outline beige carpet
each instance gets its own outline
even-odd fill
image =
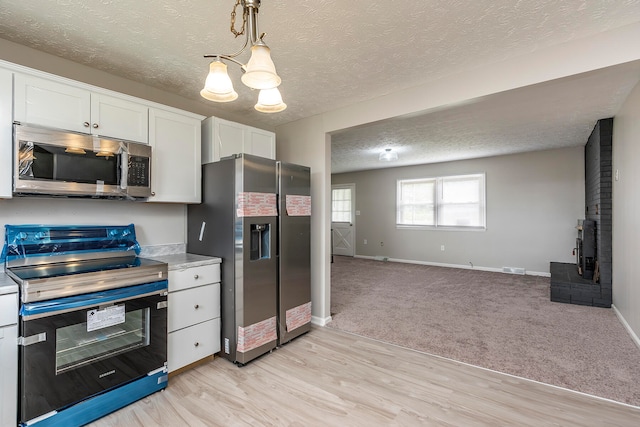
[[[327,325],[330,327],[506,373],[630,404],[640,407],[640,351],[611,309],[554,303],[549,300],[549,278],[377,261],[336,256],[332,265],[331,286],[332,321]]]

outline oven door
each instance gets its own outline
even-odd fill
[[[20,326],[20,371],[19,376],[20,398],[20,421],[26,422],[42,415],[59,410],[87,398],[141,377],[166,366],[167,354],[167,282],[163,281],[96,293],[26,304],[21,307]]]

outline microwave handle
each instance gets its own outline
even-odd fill
[[[125,146],[120,156],[120,160],[121,164],[120,166],[121,174],[119,182],[121,189],[126,189],[128,185],[128,178],[129,158],[128,147]]]

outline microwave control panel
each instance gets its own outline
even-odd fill
[[[127,185],[132,186],[149,187],[150,167],[150,160],[148,157],[136,156],[129,156],[128,176]]]

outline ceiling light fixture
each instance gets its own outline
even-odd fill
[[[384,150],[386,151],[380,153],[379,156],[379,161],[393,161],[398,159],[398,154],[390,148],[388,148]]]
[[[237,99],[238,95],[227,72],[227,65],[222,61],[227,61],[237,64],[241,69],[243,73],[241,80],[248,88],[260,90],[257,103],[254,108],[260,112],[273,113],[282,111],[287,108],[277,87],[281,84],[281,78],[277,75],[274,64],[270,56],[270,48],[263,42],[264,32],[258,37],[258,29],[257,16],[261,0],[237,0],[231,15],[231,31],[236,37],[245,34],[245,44],[238,52],[231,54],[208,54],[203,56],[207,58],[214,58],[210,65],[210,70],[206,80],[205,85],[200,94],[206,99],[217,102],[229,102]],[[243,19],[242,28],[239,32],[235,27],[236,10],[239,5],[243,10]],[[251,42],[251,56],[246,65],[235,59],[239,55],[243,53]]]

